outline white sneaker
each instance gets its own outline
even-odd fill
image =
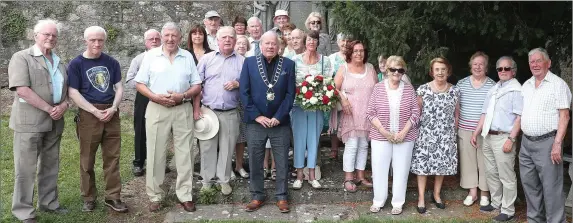
[[[321,184],[317,181],[319,180],[314,179],[316,180],[308,181],[310,183],[312,187],[316,189],[320,189],[321,188]]]
[[[472,196],[467,196],[463,202],[463,203],[465,206],[469,206],[474,205],[472,204],[476,201],[474,200],[473,200]]]
[[[301,189],[302,187],[302,181],[297,179],[297,180],[294,181],[293,185],[293,189]]]
[[[222,183],[221,186],[221,191],[223,195],[230,195],[232,192],[232,188],[229,183]]]
[[[487,196],[481,196],[480,202],[480,206],[488,206],[490,204],[489,199]]]
[[[238,171],[242,178],[249,178],[249,173],[245,172],[247,171],[242,168]]]
[[[234,172],[235,171],[231,171],[231,175],[230,180],[234,181],[235,179],[236,181],[236,176]]]

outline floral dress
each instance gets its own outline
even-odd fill
[[[440,93],[436,93],[432,91],[428,83],[420,86],[417,90],[417,95],[421,97],[423,102],[418,137],[415,143],[412,159],[411,172],[417,175],[455,175],[457,172],[458,161],[457,152],[457,145],[456,141],[457,133],[455,130],[455,107],[459,100],[460,91],[457,87],[453,86],[446,92]]]

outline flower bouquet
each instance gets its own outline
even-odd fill
[[[309,74],[305,78],[302,82],[297,84],[296,91],[295,104],[302,108],[303,110],[308,111],[318,111],[318,110],[326,112],[331,110],[336,104],[339,100],[338,93],[335,89],[334,82],[333,78],[328,77],[326,78],[321,75],[313,76]]]

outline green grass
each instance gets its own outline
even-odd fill
[[[61,143],[60,152],[60,167],[58,184],[59,188],[59,200],[61,205],[71,211],[65,215],[58,215],[41,212],[37,212],[37,216],[40,222],[52,222],[56,223],[77,222],[106,222],[107,208],[103,206],[104,192],[104,184],[102,168],[101,150],[98,150],[95,167],[98,196],[98,201],[96,210],[91,213],[85,213],[81,212],[83,201],[80,193],[79,148],[79,144],[75,132],[75,125],[73,118],[75,111],[69,110],[65,116],[65,120],[66,124]],[[1,182],[0,205],[1,215],[0,222],[19,222],[11,213],[11,208],[14,178],[13,147],[13,132],[8,126],[9,116],[2,116],[0,130],[0,160]],[[133,117],[121,116],[122,140],[122,147],[120,161],[121,181],[124,183],[132,179],[131,169],[133,156],[134,131],[133,130]],[[37,192],[34,198],[34,202],[37,202]]]

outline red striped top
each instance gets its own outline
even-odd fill
[[[403,129],[408,120],[413,125],[406,135],[404,141],[415,141],[418,135],[418,124],[420,117],[420,111],[414,88],[411,84],[404,83],[404,86],[400,102],[399,117],[399,130]],[[367,116],[368,120],[372,121],[372,119],[377,118],[386,130],[390,130],[390,109],[389,102],[384,81],[382,81],[375,85],[374,89],[368,104]],[[369,136],[371,140],[386,141],[388,140],[372,125],[370,129]]]

